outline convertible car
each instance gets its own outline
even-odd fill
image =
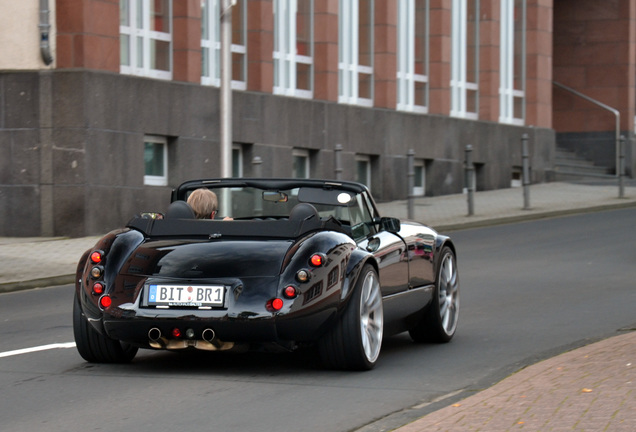
[[[421,224],[381,216],[367,186],[352,182],[323,180],[234,178],[187,181],[172,192],[170,206],[162,213],[143,213],[130,220],[125,228],[108,233],[83,255],[78,263],[73,314],[74,336],[79,353],[88,362],[129,362],[140,348],[163,350],[199,349],[213,351],[262,348],[291,350],[310,345],[316,346],[325,367],[366,371],[376,365],[384,336],[408,331],[414,341],[447,342],[454,336],[458,322],[459,284],[455,246],[450,239]],[[208,188],[217,194],[219,219],[196,219],[187,199],[194,189]]]

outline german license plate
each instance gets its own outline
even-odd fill
[[[164,307],[188,307],[209,308],[223,306],[225,289],[223,285],[188,285],[150,284],[148,287],[148,295],[147,300],[149,306]]]

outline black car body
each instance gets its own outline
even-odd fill
[[[165,213],[145,213],[133,218],[126,227],[109,233],[82,257],[78,265],[74,314],[74,333],[79,352],[88,362],[120,362],[132,360],[138,348],[226,350],[258,344],[292,349],[304,344],[317,344],[324,363],[331,367],[349,369],[371,369],[376,363],[384,335],[408,331],[414,340],[448,342],[456,331],[459,302],[459,285],[454,246],[450,239],[419,223],[381,217],[367,187],[354,182],[292,179],[211,179],[186,182],[173,191],[170,207]],[[197,188],[207,188],[217,193],[220,214],[232,216],[232,220],[195,219],[185,200]]]

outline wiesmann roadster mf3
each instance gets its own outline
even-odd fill
[[[125,228],[110,232],[84,253],[78,265],[73,313],[74,334],[78,352],[89,362],[129,362],[140,348],[164,350],[198,349],[216,351],[261,347],[291,350],[308,345],[316,346],[323,364],[329,368],[363,370],[373,369],[379,357],[383,336],[408,331],[414,341],[449,342],[456,332],[459,308],[459,283],[455,246],[450,239],[421,224],[381,216],[367,187],[353,182],[320,180],[235,178],[186,181],[172,192],[171,203],[164,213],[143,213],[130,220]],[[186,201],[190,194],[201,187],[216,192],[221,219],[197,219]]]

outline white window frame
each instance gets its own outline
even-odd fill
[[[371,155],[365,155],[359,154],[355,156],[356,166],[356,180],[364,184],[371,190]],[[366,165],[365,181],[361,181],[358,177],[358,163],[365,163]]]
[[[420,159],[414,159],[414,185],[412,193],[415,196],[424,196],[426,189],[426,165],[424,160]],[[422,186],[416,186],[418,179],[421,185]],[[418,173],[418,168],[419,170],[419,176]]]
[[[202,21],[201,19],[202,33],[201,45],[202,49],[202,71],[201,84],[220,87],[221,83],[221,6],[222,0],[202,0]],[[241,75],[245,80],[236,80],[232,79],[231,84],[232,89],[237,90],[247,90],[247,77],[247,49],[246,45],[237,44],[231,43],[231,49],[232,55],[237,54],[244,57],[242,64],[243,69]],[[240,3],[242,13],[241,20],[242,30],[242,39],[246,44],[247,38],[246,17],[247,13],[245,0],[234,0]],[[204,54],[205,49],[208,53],[207,60]],[[209,74],[206,75],[206,67]]]
[[[372,31],[370,39],[371,66],[361,65],[359,61],[359,0],[340,0],[339,5],[339,93],[338,103],[373,107],[373,88],[374,36]],[[371,83],[371,98],[359,98],[359,75],[367,75]],[[374,0],[362,0],[370,2],[371,11],[370,15],[372,20],[374,15]],[[375,27],[373,21],[371,27]]]
[[[153,186],[168,186],[168,141],[166,137],[150,135],[146,135],[144,138],[144,152],[146,143],[150,143],[162,145],[163,149],[162,153],[163,157],[163,162],[162,160],[164,175],[160,176],[152,175],[144,175],[144,185]],[[144,174],[145,172],[145,157],[144,159]]]
[[[398,59],[397,84],[397,110],[424,113],[428,113],[428,66],[429,54],[428,50],[429,44],[429,0],[424,0],[426,11],[426,38],[425,43],[426,47],[425,70],[426,74],[419,74],[415,73],[415,66],[416,4],[418,0],[399,0],[398,5],[398,51],[397,55]],[[415,98],[415,91],[416,83],[423,84],[426,88],[426,93],[424,105],[417,105]]]
[[[522,1],[521,10],[517,11],[521,16],[521,53],[514,52],[518,36],[515,26],[515,0],[501,0],[500,51],[500,113],[499,122],[517,125],[525,125],[525,119],[526,54],[526,0]],[[518,100],[522,108],[521,117],[515,117],[515,104]],[[515,70],[515,55],[521,55],[521,70]],[[520,77],[521,88],[515,88],[515,77],[517,73]]]
[[[310,55],[299,55],[297,49],[297,28],[298,0],[274,0],[274,50],[273,54],[274,66],[274,79],[273,94],[313,99],[313,57],[314,45],[313,34],[314,16],[313,12],[314,0],[299,0],[309,2],[311,11],[310,20]],[[310,90],[297,88],[297,72],[299,64],[309,65],[310,73]]]
[[[469,82],[467,74],[468,65],[467,50],[468,29],[467,22],[468,13],[467,2],[471,1],[475,2],[475,8],[479,12],[479,0],[452,0],[452,50],[451,73],[451,110],[450,115],[454,117],[473,119],[478,119],[478,112],[469,111],[467,104],[467,92],[474,91],[476,96],[476,110],[479,106],[479,13],[476,13],[475,43],[477,48],[474,67],[477,75],[476,82]]]
[[[120,14],[127,8],[128,23],[124,25],[123,17],[120,17],[120,38],[121,50],[125,48],[128,53],[130,64],[120,63],[120,72],[124,74],[142,76],[167,80],[172,80],[173,60],[173,49],[172,32],[173,28],[172,17],[172,0],[167,1],[169,9],[167,18],[170,28],[170,33],[151,30],[151,0],[120,0]],[[151,48],[153,41],[169,42],[169,60],[170,70],[166,71],[155,69],[151,66],[154,52]],[[139,50],[139,41],[142,46],[141,66],[138,64]],[[128,44],[125,43],[123,37],[128,37]]]
[[[310,154],[309,150],[304,149],[300,149],[294,148],[292,154],[293,158],[292,169],[292,178],[301,178],[306,179],[311,178],[310,163]],[[304,158],[304,167],[306,175],[304,177],[300,177],[296,171],[295,166],[296,166],[295,162],[296,158]]]

